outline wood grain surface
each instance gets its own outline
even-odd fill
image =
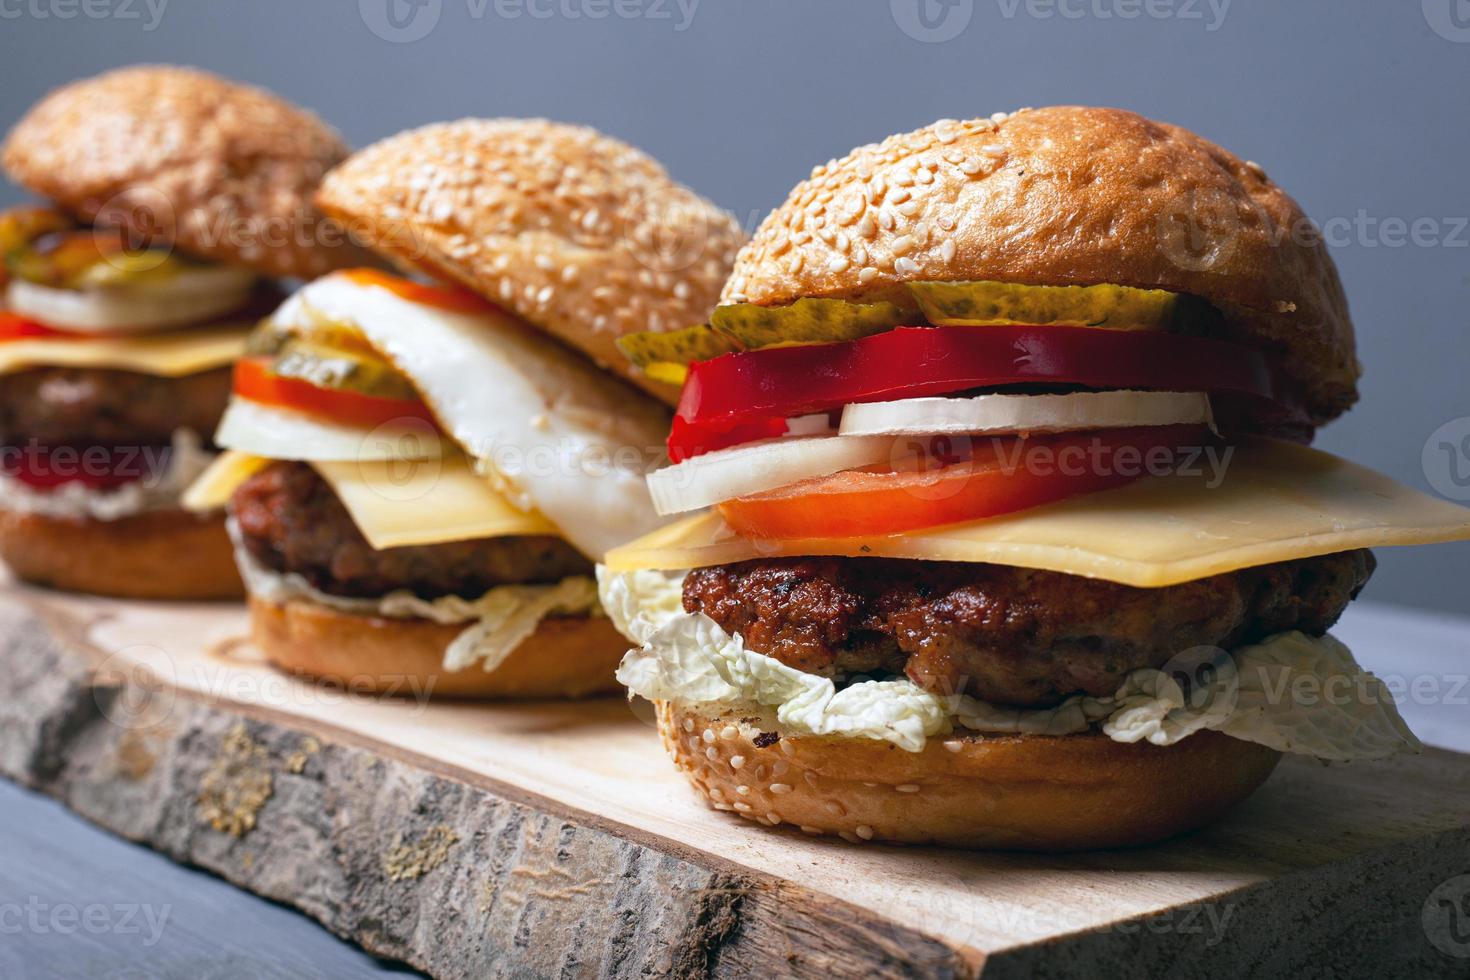
[[[357,697],[279,677],[260,665],[243,641],[244,616],[232,607],[146,605],[68,598],[12,587],[0,596],[0,773],[51,794],[99,825],[309,913],[337,934],[439,976],[1000,976],[1167,972],[1170,976],[1401,973],[1463,975],[1470,961],[1447,954],[1425,930],[1426,899],[1447,879],[1470,870],[1470,757],[1438,750],[1386,764],[1327,767],[1291,759],[1256,797],[1215,828],[1156,848],[1066,856],[981,854],[863,845],[761,827],[703,808],[662,756],[646,715],[619,700],[493,707]]]

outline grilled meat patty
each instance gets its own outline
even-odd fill
[[[992,703],[1049,706],[1077,693],[1111,695],[1130,670],[1161,666],[1177,654],[1201,645],[1229,648],[1289,629],[1319,635],[1328,629],[1370,576],[1375,563],[1370,551],[1359,550],[1250,568],[1167,587],[1147,589],[1059,573],[1000,565],[859,558],[806,558],[758,560],[692,571],[682,587],[685,610],[704,612],[730,632],[740,632],[750,648],[807,672],[840,678],[856,674],[903,673],[928,690],[941,694],[967,693]]]
[[[168,446],[176,429],[189,428],[206,440],[215,432],[231,393],[231,370],[227,367],[171,378],[120,370],[92,368],[41,367],[6,376],[0,388],[0,445],[22,445],[33,441],[43,445]]]
[[[251,477],[237,489],[230,504],[247,550],[261,565],[278,572],[296,572],[324,593],[352,597],[375,597],[403,588],[427,599],[450,594],[472,599],[499,585],[554,583],[569,575],[591,575],[592,564],[564,540],[550,536],[501,537],[376,550],[367,542],[330,486],[307,463],[277,462]]]

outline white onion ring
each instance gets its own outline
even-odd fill
[[[989,394],[968,398],[922,398],[848,405],[844,410],[839,430],[842,436],[1021,433],[1079,431],[1175,424],[1212,424],[1212,417],[1208,395],[1197,392],[1163,392],[1123,390],[1039,395]]]
[[[820,436],[816,437],[786,437],[742,445],[697,456],[649,474],[648,483],[656,511],[663,516],[695,510],[735,498],[776,489],[803,480],[891,460],[895,439],[878,436]]]
[[[78,290],[55,288],[15,279],[7,287],[5,298],[7,308],[15,313],[58,330],[91,333],[135,333],[168,329],[197,324],[245,306],[257,276],[250,270],[228,265],[185,269],[166,278],[132,284]]]
[[[317,419],[305,414],[252,402],[237,395],[229,403],[215,436],[215,444],[230,450],[278,460],[305,461],[437,460],[443,453],[443,440],[426,421],[410,418],[369,429]]]

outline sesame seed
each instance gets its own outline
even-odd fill
[[[715,787],[711,787],[708,791],[711,797],[717,800],[722,800],[724,797],[723,791],[717,786]]]
[[[765,781],[768,776],[768,768],[763,764],[758,764],[754,772],[755,778],[759,781]]]
[[[920,792],[920,786],[916,784],[901,784],[894,787],[898,793],[913,794]]]
[[[720,738],[724,740],[733,740],[738,734],[737,729],[732,725],[725,725],[720,732]]]
[[[822,829],[808,825],[800,825],[800,830],[805,833],[813,835],[822,835],[825,833]]]
[[[835,273],[840,273],[846,271],[851,262],[844,256],[834,256],[828,263],[828,271]]]
[[[915,261],[906,257],[900,257],[895,260],[894,265],[895,271],[901,275],[912,275],[919,272],[919,266]]]
[[[788,270],[791,275],[795,275],[800,272],[804,262],[803,253],[798,252],[793,255],[788,265]]]
[[[741,801],[737,801],[733,804],[735,810],[743,813],[747,813],[751,812],[753,808],[748,804]]]
[[[947,263],[952,262],[956,256],[957,248],[953,239],[947,239],[940,245],[940,258]]]
[[[909,200],[911,197],[911,193],[906,188],[900,187],[887,196],[889,205],[897,205]]]
[[[710,744],[714,742],[715,738],[714,732],[707,727],[702,733],[701,737],[706,744]]]
[[[825,808],[834,815],[840,817],[847,815],[847,810],[842,804],[835,800],[829,800],[824,803]]]
[[[773,812],[768,812],[765,818],[765,822],[770,826],[778,826],[781,822],[780,816]]]
[[[915,242],[913,237],[908,235],[903,235],[893,240],[890,246],[892,253],[897,256],[904,255],[913,250]]]
[[[873,829],[867,825],[858,825],[855,829],[856,834],[865,841],[869,841],[873,839],[874,835]]]
[[[748,785],[737,785],[736,789],[737,793],[743,796],[748,795],[750,791]]]
[[[720,802],[716,802],[712,804],[714,809],[725,812],[732,812],[734,808],[727,804]]]
[[[878,270],[870,265],[861,269],[858,274],[858,278],[860,282],[865,284],[870,282],[877,278],[879,274]]]
[[[793,791],[793,786],[782,783],[772,783],[769,787],[770,792],[774,794],[785,794]]]
[[[733,755],[728,762],[733,770],[739,770],[745,763],[745,757],[741,755]]]
[[[945,749],[953,753],[959,752],[963,747],[963,743],[957,740],[947,740],[942,743]]]
[[[712,746],[705,749],[705,756],[712,761],[718,760],[718,751]]]

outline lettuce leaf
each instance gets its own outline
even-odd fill
[[[1170,745],[1207,728],[1276,749],[1336,761],[1382,758],[1419,748],[1383,682],[1359,667],[1346,647],[1331,636],[1313,637],[1294,631],[1202,659],[1182,657],[1160,669],[1132,671],[1111,698],[1075,696],[1059,705],[1040,709],[992,705],[967,695],[945,696],[928,693],[907,679],[859,680],[840,689],[829,679],[802,672],[745,647],[742,636],[729,634],[705,614],[683,612],[681,579],[658,572],[611,573],[599,565],[598,580],[602,603],[617,628],[636,645],[620,664],[617,677],[632,693],[651,699],[773,708],[780,723],[796,733],[882,739],[910,751],[920,751],[929,737],[962,728],[984,733],[1075,734],[1097,727],[1115,741]]]

